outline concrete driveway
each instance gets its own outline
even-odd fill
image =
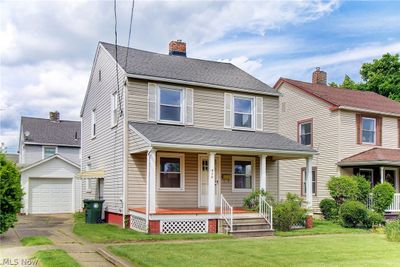
[[[5,263],[14,261],[19,262],[31,258],[36,251],[57,248],[65,250],[68,254],[74,258],[83,266],[114,266],[97,253],[97,247],[80,239],[72,233],[74,219],[72,214],[52,214],[50,215],[36,215],[18,216],[18,221],[14,228],[9,229],[4,235],[0,236],[0,265],[8,266]],[[28,236],[46,236],[55,244],[53,245],[26,247],[22,246],[19,240]]]

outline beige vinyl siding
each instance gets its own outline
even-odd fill
[[[129,153],[135,153],[143,151],[149,148],[149,145],[145,140],[132,130],[129,130],[128,133],[128,137]]]
[[[122,188],[123,176],[123,120],[120,116],[117,127],[111,127],[111,95],[117,90],[116,77],[115,62],[100,44],[96,57],[89,84],[87,97],[82,116],[82,168],[85,169],[87,165],[90,155],[91,169],[103,169],[105,173],[104,182],[104,197],[105,201],[104,205],[105,211],[122,213],[122,200],[123,192]],[[96,109],[96,138],[91,138],[91,114],[93,109]],[[90,193],[84,193],[84,197],[95,197],[97,180],[91,179],[92,189]],[[121,68],[119,69],[120,85],[120,92],[123,96],[123,83],[125,74]],[[97,78],[101,69],[101,81]],[[83,185],[83,191],[85,192],[85,185]]]
[[[362,145],[356,143],[356,114],[358,113],[351,111],[347,111],[341,110],[340,113],[341,130],[340,139],[340,149],[339,160],[370,149],[377,146],[372,145],[360,144]],[[391,117],[383,116],[382,125],[382,147],[387,148],[391,148],[393,149],[398,147],[398,134],[397,117]]]
[[[313,144],[315,149],[319,151],[319,155],[314,156],[313,166],[317,168],[317,195],[314,199],[313,204],[315,210],[318,210],[319,201],[329,196],[326,184],[330,177],[339,174],[339,170],[336,164],[338,160],[338,152],[339,146],[337,141],[339,136],[338,112],[333,112],[329,110],[330,105],[284,83],[279,90],[283,95],[280,100],[280,106],[282,110],[282,103],[285,103],[286,111],[280,110],[280,134],[297,141],[297,122],[303,120],[313,118]],[[301,168],[306,167],[306,162],[304,158],[300,160],[281,160],[279,164],[279,180],[280,198],[285,198],[286,194],[290,192],[301,195]]]
[[[138,208],[138,207],[142,208],[146,206],[146,183],[147,177],[146,179],[147,171],[147,153],[133,154],[128,157],[128,166],[127,195],[127,204],[128,208]]]
[[[229,92],[235,95],[235,92],[218,89],[212,89],[192,86],[191,89],[193,89],[194,127],[224,130],[224,93]],[[128,86],[129,101],[128,104],[128,117],[130,121],[147,122],[148,120],[148,108],[147,104],[148,86],[148,82],[144,80],[133,79],[129,79]],[[273,132],[278,132],[278,108],[279,102],[278,97],[268,96],[263,96],[263,111],[264,117],[263,119],[264,131]],[[237,92],[241,95],[256,96],[256,94],[245,94]],[[179,87],[179,84],[170,84]],[[180,87],[185,88],[185,86]]]

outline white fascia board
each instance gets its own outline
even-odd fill
[[[377,111],[369,109],[358,108],[346,106],[339,106],[338,109],[343,110],[353,111],[358,112],[369,113],[383,115],[387,116],[400,117],[400,114],[396,113],[386,112]]]
[[[278,93],[263,92],[261,91],[244,89],[232,87],[223,86],[217,85],[198,82],[186,81],[183,80],[166,78],[158,77],[143,75],[131,74],[127,74],[127,77],[132,78],[145,80],[149,80],[159,82],[164,82],[181,84],[185,85],[202,87],[218,89],[219,89],[242,92],[254,94],[273,96],[279,97],[281,95]]]

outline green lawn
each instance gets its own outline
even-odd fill
[[[31,246],[46,245],[50,245],[54,243],[51,240],[44,236],[28,236],[30,237],[25,237],[20,240],[23,246]]]
[[[288,238],[239,239],[197,242],[193,243],[153,243],[112,246],[108,248],[112,253],[125,258],[132,262],[135,266],[172,266],[176,267],[183,266],[268,266],[399,266],[400,260],[400,243],[388,242],[382,234],[349,234],[345,235],[328,235]]]
[[[349,228],[345,228],[338,224],[334,223],[330,221],[318,220],[314,220],[314,224],[312,229],[302,229],[294,230],[287,232],[278,231],[274,234],[277,236],[283,236],[281,237],[293,236],[312,235],[329,234],[340,234],[363,233],[371,233],[371,230],[361,229]]]
[[[75,213],[75,224],[73,228],[73,232],[77,235],[86,240],[95,243],[113,243],[133,241],[147,241],[170,240],[190,240],[213,239],[222,239],[233,238],[227,235],[221,234],[191,234],[151,235],[135,231],[128,229],[123,229],[115,225],[109,224],[84,224],[84,218],[82,213]]]
[[[38,259],[40,266],[47,267],[79,267],[80,265],[70,256],[63,250],[57,249],[53,249],[55,250],[47,250],[39,251],[35,253],[35,258]]]

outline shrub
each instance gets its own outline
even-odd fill
[[[307,210],[304,208],[302,208],[304,201],[303,199],[294,194],[288,193],[285,201],[278,203],[274,206],[274,227],[280,230],[285,231],[289,231],[293,225],[297,224],[305,220]]]
[[[244,200],[244,202],[243,206],[248,209],[257,211],[259,208],[259,197],[260,193],[261,195],[266,197],[266,201],[271,205],[272,205],[274,204],[274,200],[270,193],[265,191],[262,189],[257,189],[249,194]]]
[[[386,236],[389,241],[391,241],[400,242],[400,220],[398,220],[386,224],[385,231]]]
[[[328,182],[328,187],[331,196],[336,202],[339,205],[343,204],[346,200],[355,200],[358,194],[359,194],[359,190],[357,184],[357,182],[352,177],[348,176],[339,176],[335,177],[331,177],[331,178]]]
[[[4,155],[0,153],[0,234],[5,233],[11,226],[12,228],[17,219],[17,214],[22,207],[22,202],[21,202],[23,194],[20,183],[20,175],[18,170],[14,162],[7,160]]]
[[[321,201],[319,206],[321,211],[323,215],[326,220],[329,220],[337,218],[338,214],[338,207],[336,203],[333,199],[330,199],[326,198]]]
[[[367,218],[363,223],[366,228],[373,228],[371,227],[382,225],[384,222],[384,216],[380,213],[378,213],[374,211],[368,210],[367,213]]]
[[[374,187],[372,191],[373,195],[373,209],[377,212],[382,213],[391,205],[395,193],[395,189],[394,188],[390,183],[385,182],[381,184],[378,184]]]
[[[358,226],[362,226],[365,221],[366,221],[368,217],[367,210],[366,206],[362,203],[357,201],[346,201],[346,202],[342,204],[339,211],[339,215],[341,220],[342,225],[345,227],[354,228]]]
[[[356,182],[357,183],[358,191],[356,195],[356,200],[365,204],[367,204],[371,190],[371,186],[370,182],[366,180],[364,176],[353,176],[353,178]]]

